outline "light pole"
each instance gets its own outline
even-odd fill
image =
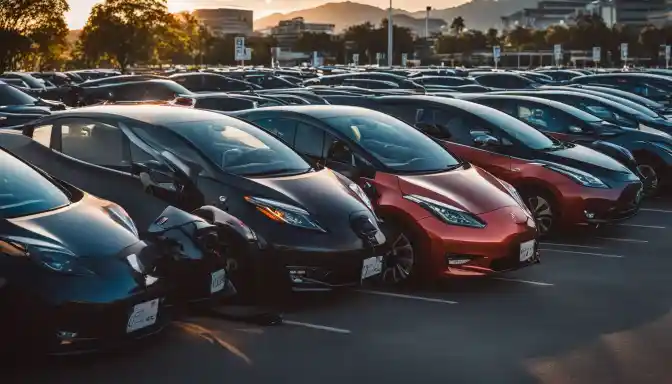
[[[393,30],[392,11],[393,13],[392,6],[392,0],[390,0],[389,4],[388,17],[388,48],[387,52],[388,64],[389,67],[392,67],[393,63]]]
[[[429,24],[430,12],[432,8],[431,6],[427,6],[426,9],[425,28],[425,38],[428,39],[429,39]]]

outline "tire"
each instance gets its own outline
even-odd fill
[[[655,159],[655,157],[647,155],[636,156],[637,168],[643,178],[642,181],[644,185],[644,196],[654,196],[659,192],[661,171],[660,162]]]
[[[523,200],[532,214],[536,224],[540,236],[546,236],[558,227],[559,211],[555,202],[555,201],[548,192],[537,189],[530,189],[522,193]]]
[[[418,280],[420,273],[420,266],[416,256],[416,247],[413,234],[402,226],[392,223],[385,233],[390,246],[385,254],[385,263],[381,274],[379,280],[382,284],[389,285],[396,285],[414,282]]]

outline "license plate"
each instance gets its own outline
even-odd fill
[[[520,249],[520,261],[522,262],[526,261],[534,256],[535,250],[535,240],[529,240],[531,241],[524,242],[521,244]]]
[[[363,265],[362,269],[361,278],[363,280],[372,276],[379,275],[382,271],[383,263],[383,259],[382,255],[377,257],[368,258],[363,261]]]
[[[128,320],[126,332],[130,333],[155,324],[157,319],[159,307],[159,299],[154,299],[154,300],[141,303],[134,306],[133,311]]]
[[[224,289],[226,280],[226,273],[224,269],[211,273],[211,281],[210,290],[211,294],[213,294],[220,291]]]

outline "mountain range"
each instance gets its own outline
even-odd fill
[[[378,25],[382,19],[387,17],[387,10],[372,6],[349,1],[328,3],[315,7],[283,14],[277,13],[255,20],[254,25],[255,30],[266,29],[277,25],[280,21],[302,16],[306,22],[325,23],[335,24],[337,33],[350,26],[369,22]],[[468,29],[485,30],[492,27],[496,28],[501,25],[500,17],[522,9],[536,6],[539,0],[471,0],[461,5],[449,8],[432,10],[430,16],[430,29],[437,24],[450,24],[455,17],[462,16]],[[425,16],[425,11],[411,12],[400,9],[393,9],[395,24],[413,29],[417,31],[424,30]],[[433,19],[444,20],[442,22]]]

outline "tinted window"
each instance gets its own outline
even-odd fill
[[[305,172],[311,169],[310,165],[287,145],[270,134],[261,129],[244,122],[223,116],[221,118],[212,120],[169,124],[167,126],[192,143],[208,158],[227,172],[247,176]]]
[[[202,76],[177,76],[175,77],[171,77],[171,79],[179,84],[192,91],[197,91],[201,90],[202,86]]]
[[[268,118],[254,121],[254,123],[262,127],[269,132],[281,139],[288,144],[293,147],[296,134],[297,126],[297,122],[289,119]]]
[[[39,126],[34,128],[32,136],[33,140],[49,148],[51,144],[52,125],[46,125],[44,126]]]
[[[518,105],[516,117],[522,120],[528,124],[542,131],[559,132],[567,132],[569,126],[573,124],[566,115],[558,112],[548,106],[523,102]]]
[[[223,111],[235,111],[248,109],[255,108],[255,103],[252,101],[244,99],[232,98],[203,98],[201,99],[197,99],[196,108]]]
[[[473,145],[473,140],[472,132],[490,132],[488,125],[480,119],[475,116],[459,111],[431,110],[432,109],[423,111],[423,119],[431,120],[434,125],[440,130],[441,138],[465,145]]]
[[[553,147],[555,143],[548,137],[535,129],[515,118],[504,113],[492,109],[492,113],[478,115],[484,120],[497,127],[524,145],[532,149],[538,150]]]
[[[400,172],[436,172],[456,165],[460,162],[442,147],[434,141],[402,121],[381,113],[365,114],[325,118],[324,121],[358,144],[388,168]]]
[[[302,123],[298,123],[297,126],[294,147],[296,151],[305,155],[321,158],[325,157],[325,135],[323,131],[318,128]]]
[[[123,159],[123,148],[124,136],[120,129],[106,124],[83,119],[81,120],[64,122],[61,126],[61,150],[64,154],[89,163],[97,165],[116,168],[130,165]]]
[[[38,100],[31,96],[9,85],[4,84],[0,84],[0,106],[15,105],[30,105],[34,104]]]
[[[29,166],[3,151],[0,151],[0,218],[9,218],[30,215],[58,208],[67,205],[70,201],[66,193]]]

